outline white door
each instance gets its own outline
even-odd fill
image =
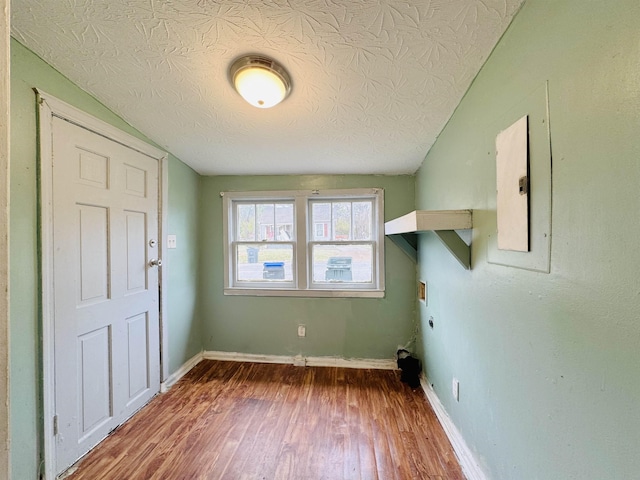
[[[60,119],[53,118],[53,184],[54,354],[56,434],[56,473],[62,472],[151,399],[160,390],[159,308],[158,267],[151,264],[158,258],[158,161],[121,144]]]

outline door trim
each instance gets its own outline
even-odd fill
[[[0,12],[4,13],[0,24],[0,176],[2,180],[0,186],[0,478],[11,478],[10,397],[10,347],[9,340],[10,318],[10,284],[9,273],[10,265],[9,238],[10,146],[10,0],[0,0]]]
[[[53,248],[53,178],[52,155],[53,150],[52,123],[54,117],[62,119],[130,148],[157,160],[159,168],[158,249],[160,258],[165,257],[166,246],[164,240],[167,230],[168,194],[168,157],[167,153],[38,89],[34,89],[37,95],[39,136],[40,212],[41,284],[42,314],[43,398],[44,466],[45,480],[55,480],[56,447],[53,422],[55,411],[54,341]],[[160,303],[160,381],[163,382],[168,376],[168,328],[166,318],[166,299],[168,268],[166,261],[159,272]]]

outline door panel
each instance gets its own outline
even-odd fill
[[[128,398],[128,404],[136,400],[143,392],[149,388],[149,368],[147,355],[142,355],[141,352],[147,352],[149,348],[148,338],[149,334],[148,321],[148,316],[146,312],[127,319],[128,333],[128,357],[129,361],[128,370],[129,383]]]
[[[147,173],[145,170],[129,165],[124,165],[125,173],[126,187],[125,192],[130,195],[141,197],[146,197],[146,187],[147,183],[146,179]]]
[[[80,268],[79,274],[79,298],[78,307],[88,303],[94,303],[108,298],[108,288],[109,280],[108,275],[109,267],[108,260],[109,241],[108,234],[108,210],[103,207],[99,207],[83,205],[78,205],[79,253],[80,258],[78,264]]]
[[[110,330],[108,326],[80,336],[78,340],[79,345],[80,386],[79,384],[81,420],[79,427],[80,442],[107,421],[112,415],[112,409],[110,381]]]
[[[146,246],[147,242],[146,227],[146,216],[144,212],[125,212],[126,218],[127,263],[126,277],[127,279],[127,293],[134,293],[146,289],[147,280],[146,275],[147,270],[146,259]]]
[[[58,418],[58,432],[56,438],[56,473],[61,473],[159,392],[160,374],[158,268],[149,266],[149,259],[158,257],[158,161],[118,143],[60,119],[53,118],[53,167],[54,319],[55,407]]]
[[[106,189],[108,184],[108,158],[91,152],[79,149],[78,162],[79,160],[78,170],[79,174],[78,176],[80,181],[87,185],[102,189]]]

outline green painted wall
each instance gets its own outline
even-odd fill
[[[199,194],[200,176],[184,163],[175,160],[169,164],[169,202],[168,234],[175,234],[177,238],[177,248],[166,250],[167,269],[169,276],[168,287],[169,353],[169,371],[174,372],[193,356],[202,350],[202,342],[201,321],[197,321],[198,271],[200,262],[198,256]]]
[[[36,479],[41,455],[42,436],[40,432],[41,418],[41,324],[39,308],[37,186],[36,171],[37,157],[36,103],[33,88],[37,87],[131,134],[144,139],[142,135],[98,102],[13,39],[11,45],[11,188],[10,233],[12,266],[10,279],[11,299],[11,448],[13,477],[17,479]],[[185,269],[195,269],[196,244],[198,176],[178,160],[170,157],[169,228],[180,240],[180,247],[169,254],[170,271],[168,299],[169,315],[170,366],[179,365],[199,351],[198,331],[199,325],[194,316],[195,292],[184,290]]]
[[[220,176],[203,178],[201,186],[202,201],[201,258],[202,265],[200,279],[204,350],[281,355],[334,356],[348,358],[392,358],[399,343],[404,345],[412,336],[415,319],[415,265],[393,244],[387,240],[385,244],[386,278],[386,294],[384,299],[259,297],[223,295],[223,263],[222,200],[219,193],[223,191],[275,190],[380,187],[385,188],[385,219],[390,219],[413,210],[414,200],[414,176]],[[307,337],[297,338],[297,323],[304,323],[307,328]]]
[[[417,174],[416,202],[419,209],[474,208],[473,271],[463,271],[432,234],[421,235],[418,275],[429,282],[429,306],[420,306],[421,336],[427,373],[445,407],[491,479],[636,479],[640,470],[640,418],[636,413],[640,400],[640,285],[638,281],[640,185],[640,4],[635,0],[609,2],[577,0],[527,0],[445,128]],[[488,263],[490,237],[495,220],[495,137],[507,112],[526,114],[544,107],[536,93],[549,81],[549,111],[553,164],[553,195],[551,273],[547,274]],[[450,384],[454,376],[460,380],[460,402],[453,401]],[[531,162],[541,160],[540,138],[534,140]],[[540,194],[540,186],[532,185],[532,200]],[[436,324],[432,331],[426,323],[431,316]]]

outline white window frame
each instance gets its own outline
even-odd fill
[[[384,297],[385,286],[384,251],[384,190],[380,188],[356,189],[231,192],[220,192],[223,200],[224,283],[224,295],[231,295],[313,297],[357,297],[380,298]],[[330,201],[368,199],[372,200],[372,235],[374,246],[371,285],[342,283],[316,284],[311,283],[311,268],[310,263],[312,242],[313,235],[309,200],[325,200]],[[232,246],[235,239],[235,214],[232,207],[238,202],[277,202],[280,201],[294,201],[293,267],[293,282],[266,283],[258,282],[250,286],[235,281],[235,250]]]

